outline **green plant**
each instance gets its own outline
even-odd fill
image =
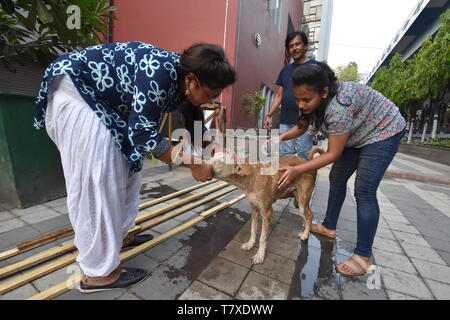
[[[401,55],[397,54],[391,60],[388,68],[382,68],[378,71],[372,84],[373,88],[379,91],[395,103],[399,107],[404,109],[409,107],[415,101],[419,101],[430,98],[433,99],[439,99],[445,92],[448,87],[450,78],[450,8],[441,17],[440,22],[441,26],[439,30],[433,38],[430,37],[423,42],[418,52],[410,59],[404,63]]]
[[[445,148],[450,148],[450,138],[432,138],[434,139],[430,139],[422,143],[424,145],[436,147]]]
[[[255,91],[254,93],[250,94],[244,94],[241,99],[242,105],[247,112],[252,115],[256,117],[256,121],[259,119],[261,111],[264,107],[265,105],[266,99],[261,93],[261,91]]]
[[[109,20],[117,18],[110,12],[115,10],[108,0],[0,0],[0,59],[10,71],[14,71],[12,62],[21,63],[22,57],[27,56],[32,57],[34,61],[39,62],[44,65],[55,58],[61,52],[70,51],[96,44],[104,41],[109,34]],[[74,28],[70,27],[68,22],[73,18],[73,12],[67,9],[74,6],[79,9],[79,19],[80,25]]]

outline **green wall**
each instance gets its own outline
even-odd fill
[[[0,202],[7,203],[16,207],[24,208],[65,196],[65,185],[59,152],[44,130],[35,130],[33,126],[34,101],[35,97],[30,95],[14,94],[0,91]]]

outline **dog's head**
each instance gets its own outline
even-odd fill
[[[248,175],[249,173],[243,165],[238,162],[236,155],[230,152],[216,152],[212,158],[208,162],[208,164],[212,165],[216,178],[224,180],[230,178],[235,175]]]

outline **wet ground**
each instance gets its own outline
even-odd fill
[[[450,299],[450,205],[450,186],[385,178],[380,186],[379,197],[382,214],[374,246],[374,261],[378,271],[361,277],[349,278],[335,272],[336,265],[351,256],[356,244],[356,212],[352,181],[348,187],[348,193],[338,222],[338,238],[333,240],[311,234],[309,240],[304,242],[298,238],[303,222],[290,199],[280,200],[275,204],[265,261],[262,265],[251,265],[251,258],[257,250],[243,251],[239,247],[248,240],[250,229],[250,208],[245,198],[232,206],[126,262],[124,266],[144,268],[153,273],[146,281],[130,289],[84,295],[75,290],[71,290],[55,299],[117,299],[121,300],[134,299],[241,299],[245,300],[262,299],[298,300],[303,299]],[[0,211],[0,247],[1,251],[42,234],[63,228],[70,224],[63,198],[29,209]],[[142,203],[197,184],[186,168],[177,167],[170,173],[164,165],[153,166],[148,165],[144,168],[141,195]],[[68,266],[3,295],[0,299],[26,299],[68,279]],[[143,232],[158,236],[199,215],[206,210],[240,195],[240,190],[228,194]],[[327,168],[319,176],[311,205],[316,223],[323,221],[328,193]],[[0,262],[0,268],[31,255],[71,240],[67,238]],[[220,184],[218,182],[144,210],[146,212]],[[401,161],[394,164],[399,168],[412,165],[416,171],[422,164],[400,155]],[[35,267],[19,273],[24,275]],[[434,170],[440,170],[440,166],[434,165]],[[10,279],[0,280],[0,285]]]

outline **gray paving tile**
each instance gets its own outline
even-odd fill
[[[436,299],[441,300],[450,300],[450,285],[445,283],[434,281],[429,279],[425,279],[425,281],[428,285],[436,298]]]
[[[14,219],[5,220],[1,222],[0,227],[0,234],[5,233],[9,231],[17,229],[21,227],[25,226],[25,223],[21,220],[18,218],[12,218]]]
[[[433,280],[450,284],[450,267],[424,261],[412,258],[412,261],[422,277]]]
[[[385,267],[381,269],[381,275],[384,285],[386,289],[398,292],[404,294],[422,299],[434,299],[431,293],[427,287],[424,282],[419,276]]]
[[[20,287],[14,290],[2,295],[0,295],[0,300],[24,300],[33,296],[39,293],[31,284],[27,284],[25,285]]]
[[[446,263],[446,264],[450,266],[450,253],[440,250],[436,250],[436,251],[440,256]]]
[[[168,220],[158,225],[153,227],[152,230],[162,234],[180,225],[181,224],[179,221],[171,219],[172,220]]]
[[[400,293],[394,291],[388,290],[387,293],[389,297],[390,300],[419,300],[419,298],[415,297],[414,297]]]
[[[379,237],[375,237],[373,245],[373,248],[375,248],[395,253],[399,254],[403,254],[404,253],[397,241]]]
[[[261,274],[251,271],[248,276],[245,280],[237,295],[237,298],[243,300],[286,300],[289,292],[289,286],[286,284],[276,280],[274,280]]]
[[[64,198],[61,198],[44,203],[45,206],[53,208],[53,207],[57,207],[68,204],[67,203],[67,197],[62,197]]]
[[[198,278],[200,281],[232,296],[234,296],[237,292],[248,272],[248,269],[236,264],[218,257],[212,261],[210,265],[202,272]]]
[[[66,215],[68,214],[68,207],[65,205],[61,206],[53,207],[52,209],[59,213],[59,214]]]
[[[32,224],[38,223],[43,221],[57,217],[60,217],[60,214],[49,208],[47,208],[47,209],[25,215],[24,215],[20,218],[27,223]]]
[[[295,261],[269,252],[266,255],[263,263],[258,265],[253,265],[253,270],[259,273],[263,274],[268,277],[285,283],[290,284],[292,279],[295,268]]]
[[[179,296],[178,300],[232,300],[232,297],[213,288],[209,286],[198,281],[194,281],[190,287],[180,296]]]
[[[430,262],[439,264],[446,265],[446,263],[437,252],[433,249],[414,245],[403,242],[401,245],[409,257],[427,261]]]
[[[145,255],[141,254],[121,264],[122,267],[127,267],[144,269],[150,272],[151,272],[157,268],[160,263],[157,261]]]
[[[292,228],[279,224],[275,226],[275,227],[268,240],[266,250],[287,258],[293,259],[298,256],[299,251],[301,246],[301,242],[302,242],[298,236],[299,232]]]
[[[115,290],[98,292],[88,293],[82,293],[76,289],[72,289],[59,296],[54,298],[54,300],[113,300],[118,298],[126,293],[126,289],[119,289]]]
[[[32,282],[35,287],[40,291],[46,290],[53,286],[65,281],[75,276],[82,274],[82,270],[76,262],[70,265],[54,271],[51,273]],[[60,256],[63,257],[65,256]]]
[[[126,292],[125,294],[115,299],[116,300],[143,300],[134,295],[130,293]]]
[[[0,222],[5,220],[9,220],[15,218],[15,216],[11,213],[7,211],[1,211],[0,214]]]
[[[128,289],[128,292],[142,299],[151,300],[174,300],[190,286],[190,282],[186,275],[182,272],[171,268],[165,265],[161,265],[154,270],[152,274],[143,282],[138,285]]]
[[[389,228],[383,228],[379,227],[377,228],[376,237],[378,237],[383,238],[391,240],[396,240],[395,236]]]
[[[373,290],[369,288],[366,282],[362,281],[349,280],[345,284],[341,285],[341,292],[343,300],[387,300],[388,298],[387,294],[381,287],[377,288],[373,287]]]
[[[161,262],[166,260],[173,255],[179,250],[181,249],[183,245],[182,244],[179,240],[174,238],[170,238],[147,251],[144,254],[149,257],[153,259]]]
[[[413,265],[408,258],[408,257],[402,254],[397,254],[386,251],[385,250],[373,249],[373,255],[376,261],[377,265],[386,267],[405,272],[413,274],[417,274],[417,273]]]
[[[18,244],[25,241],[31,240],[40,235],[41,234],[30,226],[24,226],[1,234],[0,235],[0,245],[1,249],[9,249]]]
[[[33,224],[33,228],[44,234],[57,231],[68,227],[71,227],[70,219],[67,215],[63,216],[58,215],[57,217],[46,220],[42,222],[36,223]]]
[[[388,220],[387,223],[393,232],[398,231],[414,234],[420,234],[420,233],[413,225],[399,222],[391,221]]]
[[[45,205],[38,205],[23,209],[14,209],[10,210],[13,214],[19,217],[29,214],[48,209]]]
[[[252,257],[256,254],[258,243],[256,243],[254,248],[249,251],[245,251],[240,248],[243,243],[233,240],[228,243],[228,245],[219,253],[219,257],[221,257],[231,261],[247,268],[250,268],[252,265]]]
[[[403,232],[397,230],[395,231],[394,232],[395,236],[398,240],[400,244],[403,242],[414,245],[419,246],[427,247],[431,247],[429,243],[420,235]]]

